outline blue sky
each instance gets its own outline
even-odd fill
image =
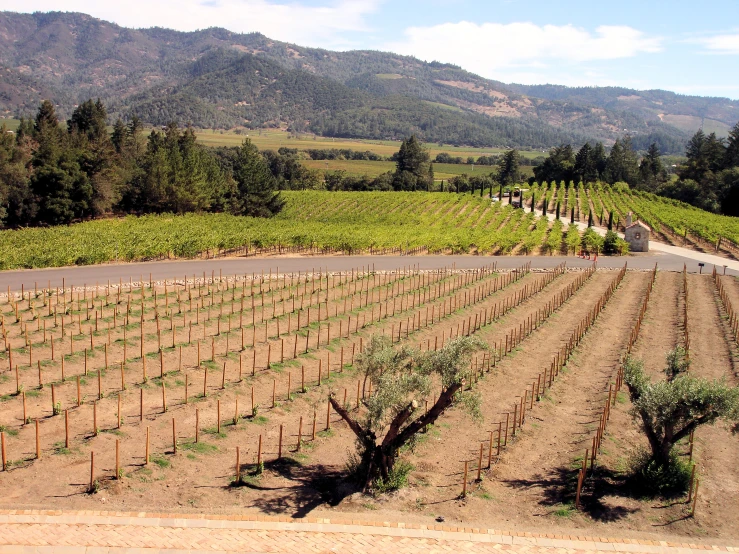
[[[716,0],[711,3],[681,0],[622,0],[618,2],[515,0],[169,0],[129,0],[122,2],[35,0],[0,0],[0,9],[18,11],[80,11],[130,27],[162,26],[186,31],[216,25],[237,32],[259,31],[270,37],[303,45],[342,50],[353,49],[390,50],[424,59],[450,62],[494,80],[529,84],[550,83],[575,86],[614,85],[640,89],[661,88],[687,94],[723,96],[739,100],[739,0]]]

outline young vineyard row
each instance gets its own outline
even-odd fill
[[[379,393],[363,380],[356,361],[375,335],[385,335],[395,344],[433,352],[459,336],[475,336],[483,346],[472,357],[465,385],[479,397],[481,420],[471,420],[460,405],[446,411],[401,457],[410,469],[403,494],[384,499],[390,510],[414,510],[420,516],[437,516],[440,504],[448,516],[460,519],[474,514],[488,526],[497,518],[556,523],[563,513],[578,527],[622,528],[622,520],[601,521],[591,516],[605,510],[630,509],[628,529],[642,530],[672,520],[675,533],[692,533],[697,521],[718,534],[732,532],[737,523],[725,483],[736,479],[736,445],[723,428],[700,429],[690,450],[701,485],[696,520],[685,516],[697,507],[681,497],[666,504],[635,500],[616,482],[625,458],[644,444],[621,386],[623,353],[630,351],[657,372],[668,348],[683,342],[680,322],[712,342],[689,348],[696,374],[737,381],[729,369],[734,335],[732,305],[739,297],[737,281],[716,276],[601,269],[567,270],[564,264],[543,273],[527,265],[502,273],[493,264],[473,271],[442,269],[424,272],[410,266],[379,274],[366,267],[343,272],[220,276],[220,272],[150,283],[121,282],[87,288],[16,290],[0,302],[0,418],[2,507],[45,505],[52,495],[60,508],[92,509],[105,497],[107,510],[218,509],[226,513],[254,510],[284,514],[327,502],[325,492],[349,482],[345,469],[355,438],[331,401],[354,415],[364,413],[366,400]],[[432,405],[443,386],[437,379],[418,406]],[[352,509],[351,499],[338,498],[336,509]]]
[[[533,185],[524,194],[524,209],[520,210],[477,196],[445,193],[325,192],[316,191],[284,192],[286,207],[277,217],[268,220],[218,214],[158,215],[86,222],[66,227],[36,228],[0,231],[0,269],[49,267],[176,257],[189,258],[230,252],[251,255],[266,249],[355,253],[380,253],[391,252],[422,253],[533,254],[571,251],[579,245],[578,233],[567,228],[573,216],[576,221],[588,221],[591,211],[595,225],[607,225],[611,210],[617,226],[621,226],[630,210],[668,240],[691,238],[713,244],[721,237],[723,248],[732,248],[739,240],[739,221],[733,218],[711,214],[656,196],[598,184],[589,187]],[[559,204],[562,223],[552,224],[541,216],[545,206],[548,213],[555,213]]]

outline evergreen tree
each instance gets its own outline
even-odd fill
[[[561,203],[559,200],[556,205],[556,219],[558,220],[560,219],[561,209]],[[545,215],[544,213],[543,215]]]
[[[518,151],[515,149],[511,149],[506,151],[499,161],[498,164],[498,180],[502,185],[509,186],[519,182],[520,180],[520,157]]]
[[[117,153],[121,154],[125,146],[127,137],[127,129],[125,125],[122,120],[118,118],[115,123],[113,128],[113,132],[111,138],[112,143]]]
[[[575,158],[571,145],[560,145],[549,150],[549,155],[542,163],[534,168],[535,179],[540,182],[549,181],[570,181],[573,177],[573,173],[575,165]]]
[[[667,177],[666,171],[662,163],[660,151],[656,143],[652,143],[649,148],[646,154],[642,160],[639,169],[642,183],[646,189],[653,192],[657,190],[658,186],[662,183],[666,181]]]
[[[595,167],[598,177],[598,179],[602,177],[605,171],[607,162],[607,157],[606,153],[605,148],[602,142],[598,142],[593,149],[592,155],[594,167]]]
[[[730,169],[739,166],[739,123],[737,123],[728,134],[727,144],[723,166],[726,169]]]
[[[622,139],[616,140],[607,159],[604,175],[604,179],[609,183],[624,182],[632,185],[637,183],[639,175],[639,168],[637,155],[632,145],[631,138],[627,136]]]
[[[427,190],[433,183],[433,170],[431,166],[430,157],[428,152],[423,146],[414,134],[413,135],[409,138],[402,141],[399,151],[395,156],[396,168],[393,184],[394,190]]]
[[[609,213],[608,228],[609,231],[613,231],[614,213],[612,209]]]
[[[95,103],[90,99],[79,105],[74,111],[71,118],[67,123],[69,133],[86,137],[90,142],[98,142],[107,139],[108,135],[106,127],[107,121],[107,112],[99,98]]]
[[[598,180],[599,173],[596,164],[594,152],[590,144],[585,143],[575,156],[574,172],[574,176],[582,182],[587,183],[594,182]]]
[[[259,217],[272,217],[281,211],[284,206],[284,202],[276,188],[275,181],[264,159],[257,148],[249,139],[246,139],[238,150],[234,162],[234,179],[237,187],[234,209],[235,214]]]

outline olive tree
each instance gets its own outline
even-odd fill
[[[723,381],[711,381],[693,376],[688,372],[689,364],[684,349],[680,347],[668,353],[665,368],[666,379],[654,382],[645,374],[643,362],[628,357],[624,366],[624,377],[633,405],[632,413],[640,422],[650,445],[652,457],[651,461],[662,467],[670,465],[672,449],[677,442],[686,437],[699,426],[722,420],[734,424],[734,431],[739,420],[739,388],[729,386]]]
[[[354,414],[331,394],[330,401],[333,408],[344,420],[357,437],[358,468],[364,481],[365,489],[378,480],[388,481],[398,457],[399,449],[413,442],[419,433],[431,424],[455,402],[462,406],[475,419],[481,418],[479,396],[471,390],[464,390],[465,379],[468,373],[472,353],[488,347],[476,337],[461,337],[451,341],[438,351],[421,352],[408,347],[393,348],[390,340],[383,336],[373,336],[356,363],[364,382],[365,391],[372,391],[364,399],[358,413]],[[438,398],[428,410],[418,408],[432,395],[436,386],[441,388]]]

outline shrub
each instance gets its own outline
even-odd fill
[[[658,463],[647,449],[640,449],[631,457],[629,465],[629,480],[635,489],[646,496],[653,496],[657,495],[665,497],[679,496],[688,491],[692,469],[691,464],[681,459],[679,455],[674,450],[670,453],[668,463],[664,464]]]

